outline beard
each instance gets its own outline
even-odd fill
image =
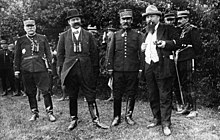
[[[151,21],[147,23],[147,27],[149,32],[154,32],[156,24],[155,22]]]

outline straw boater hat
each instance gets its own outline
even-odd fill
[[[70,9],[67,13],[66,21],[67,20],[68,20],[74,17],[82,17],[82,16],[77,9]]]
[[[189,15],[189,11],[185,10],[183,11],[177,11],[177,18],[186,17],[190,16]]]
[[[146,8],[146,12],[141,15],[144,17],[145,17],[149,15],[157,15],[161,16],[162,14],[162,12],[158,10],[156,6],[152,5],[150,5]]]
[[[133,17],[132,10],[130,9],[121,9],[123,10],[119,10],[120,19],[121,18],[132,18]]]

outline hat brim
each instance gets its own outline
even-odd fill
[[[150,15],[157,15],[161,16],[163,14],[160,12],[152,12],[150,13],[143,13],[142,16],[143,17]]]
[[[66,20],[68,20],[75,17],[80,17],[81,19],[82,15],[80,13],[79,15],[71,16],[67,17]]]
[[[190,15],[180,15],[176,17],[178,18],[176,19],[184,17],[188,17]]]

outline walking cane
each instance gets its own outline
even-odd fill
[[[178,69],[177,63],[179,50],[177,50],[175,56],[173,51],[174,59],[174,60],[176,72],[178,83],[179,88],[180,92],[181,98],[183,105],[185,105],[184,98],[183,97],[182,86],[181,86],[179,74]]]

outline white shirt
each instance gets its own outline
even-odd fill
[[[72,34],[73,32],[77,40],[78,40],[81,30],[81,27],[77,28],[79,29],[71,28],[72,32]],[[75,33],[76,32],[78,33]]]
[[[155,30],[153,34],[149,32],[146,38],[145,42],[146,46],[145,51],[145,62],[149,64],[150,64],[151,61],[156,62],[160,61],[159,60],[159,57],[156,49],[156,45],[154,43],[157,39],[157,30],[159,23],[155,26]]]

